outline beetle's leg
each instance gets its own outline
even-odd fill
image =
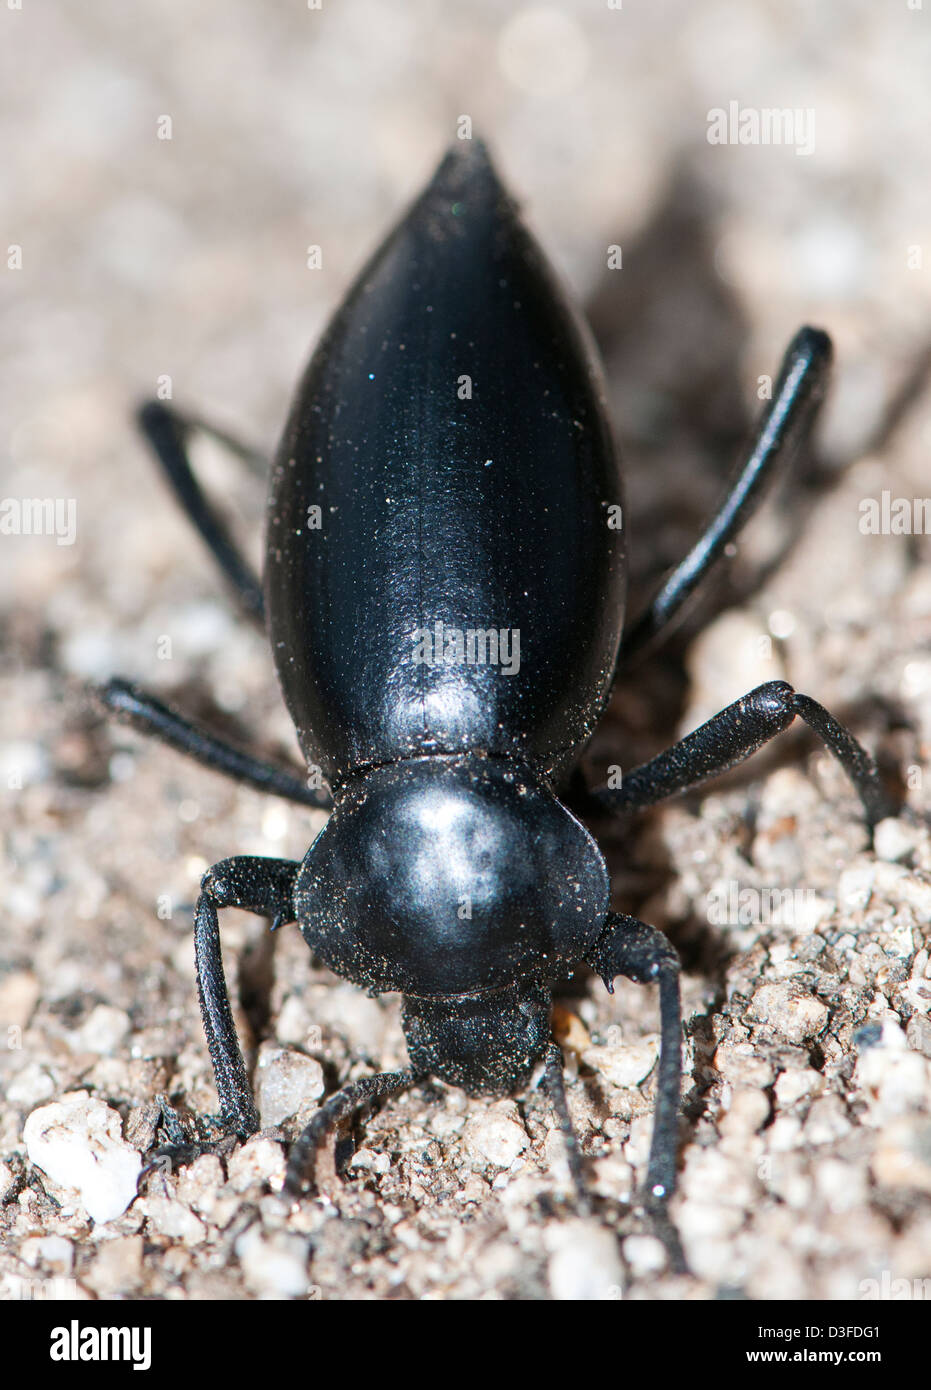
[[[749,446],[716,513],[694,547],[669,576],[657,596],[623,635],[618,662],[618,668],[669,633],[682,613],[684,605],[755,510],[778,469],[791,459],[800,443],[809,435],[826,388],[833,348],[825,332],[804,326],[788,346],[771,400],[760,419]]]
[[[260,625],[264,626],[264,602],[261,583],[231,535],[225,523],[203,492],[192,469],[187,453],[187,436],[196,427],[218,439],[239,455],[253,461],[258,457],[244,446],[238,445],[227,435],[199,421],[187,420],[161,401],[154,400],[146,403],[138,411],[138,423],[184,511],[205,542],[235,591],[241,606],[248,616]]]
[[[216,441],[245,463],[254,475],[263,480],[267,480],[270,464],[268,456],[252,446],[243,442],[219,427],[197,415],[179,411],[174,405],[153,398],[139,406],[137,413],[140,427],[148,437],[149,430],[141,417],[148,416],[149,410],[165,413],[175,420],[179,429],[186,434],[197,430]]]
[[[325,788],[311,788],[301,780],[299,772],[279,768],[228,744],[165,705],[155,697],[134,684],[123,679],[113,678],[104,687],[94,687],[94,693],[107,710],[141,732],[155,737],[210,768],[263,791],[303,805],[326,809],[333,803]]]
[[[306,1175],[313,1173],[315,1157],[327,1134],[366,1103],[410,1086],[418,1079],[418,1074],[411,1068],[364,1077],[348,1085],[329,1098],[314,1115],[293,1146],[289,1156],[283,1192],[296,1199],[302,1196]]]
[[[543,1083],[554,1112],[566,1149],[571,1181],[575,1191],[577,1208],[581,1215],[590,1215],[591,1205],[590,1196],[585,1181],[581,1151],[577,1135],[573,1126],[566,1096],[563,1068],[563,1055],[560,1046],[553,1041],[546,1051]]]
[[[667,1205],[676,1187],[676,1175],[681,1082],[681,1050],[682,1036],[678,954],[662,931],[625,914],[609,913],[601,936],[585,957],[586,963],[601,976],[609,992],[613,992],[613,979],[620,974],[639,983],[657,983],[659,987],[660,1021],[660,1041],[653,1126],[644,1200],[657,1232],[665,1244],[677,1273],[687,1270],[677,1232],[668,1218]]]
[[[670,748],[625,775],[619,788],[600,787],[591,793],[590,801],[611,812],[636,810],[697,785],[744,760],[792,723],[796,716],[803,718],[840,762],[858,791],[870,828],[896,810],[885,794],[875,762],[849,731],[824,708],[806,695],[796,693],[786,681],[772,681],[760,686],[726,708]]]
[[[195,915],[195,950],[197,981],[202,1017],[219,1097],[221,1122],[226,1131],[245,1137],[259,1130],[259,1119],[235,1029],[222,963],[219,929],[218,907],[236,907],[272,919],[272,929],[296,920],[293,904],[294,883],[301,866],[295,861],[243,856],[219,862],[204,875]]]
[[[608,914],[605,929],[584,960],[601,977],[611,993],[615,976],[623,975],[639,983],[658,983],[660,992],[661,1038],[654,1121],[647,1181],[648,1194],[655,1201],[668,1199],[675,1187],[681,1072],[681,1022],[678,955],[666,936],[661,931],[630,916],[613,912]]]

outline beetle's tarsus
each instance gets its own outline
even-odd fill
[[[671,1272],[676,1275],[687,1276],[691,1274],[681,1241],[681,1236],[668,1210],[668,1201],[667,1197],[657,1198],[647,1191],[642,1198],[642,1206],[649,1230],[659,1240],[665,1249]]]
[[[137,1190],[141,1190],[143,1185],[154,1172],[168,1173],[192,1163],[203,1154],[216,1154],[224,1158],[237,1144],[238,1136],[230,1132],[220,1117],[210,1115],[182,1117],[163,1093],[156,1097],[160,1110],[159,1128],[164,1132],[165,1142],[153,1144],[147,1152],[147,1161],[142,1168],[137,1181]]]

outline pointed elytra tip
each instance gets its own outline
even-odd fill
[[[467,139],[457,139],[452,142],[437,168],[428,186],[431,193],[454,199],[461,196],[468,189],[472,191],[483,189],[496,198],[504,190],[493,163],[487,146],[481,138],[474,137]]]
[[[470,136],[454,139],[447,150],[447,156],[457,157],[461,159],[492,164],[488,145],[481,136]]]

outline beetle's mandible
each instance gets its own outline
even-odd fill
[[[675,1186],[681,1038],[677,955],[659,930],[610,908],[606,862],[580,814],[629,813],[725,771],[801,716],[842,763],[858,791],[871,826],[889,811],[874,763],[852,735],[819,705],[781,681],[758,687],[612,788],[584,790],[576,769],[622,666],[669,631],[690,595],[752,512],[769,480],[810,429],[829,371],[831,345],[823,331],[803,328],[790,345],[772,395],[719,510],[651,604],[626,628],[622,481],[593,349],[477,140],[452,149],[419,199],[365,267],[333,320],[299,388],[271,473],[264,587],[189,468],[185,442],[192,423],[157,401],[142,408],[141,423],[169,480],[251,617],[266,624],[280,683],[308,765],[320,769],[332,795],[217,738],[123,679],[99,692],[109,709],[211,767],[301,804],[334,808],[302,863],[241,856],[220,862],[205,875],[196,911],[197,981],[225,1130],[240,1137],[255,1133],[260,1123],[232,1018],[220,955],[218,909],[234,906],[267,916],[273,926],[297,922],[312,952],[340,976],[372,992],[400,991],[410,1068],[360,1080],[327,1100],[291,1151],[287,1186],[300,1192],[324,1133],[363,1102],[432,1075],[476,1093],[515,1091],[543,1060],[560,1123],[569,1129],[557,1050],[550,1040],[551,991],[582,962],[611,984],[617,975],[659,984],[661,1043],[646,1198],[661,1213]]]

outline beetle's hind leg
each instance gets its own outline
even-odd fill
[[[293,1146],[289,1157],[284,1187],[285,1194],[299,1200],[309,1176],[311,1185],[315,1185],[315,1163],[318,1153],[329,1134],[356,1111],[369,1102],[406,1088],[418,1080],[418,1073],[411,1068],[364,1077],[348,1085],[329,1098],[314,1115]]]
[[[584,960],[602,978],[609,992],[613,992],[613,979],[620,974],[639,983],[655,983],[659,985],[660,1039],[652,1136],[643,1201],[657,1236],[663,1241],[675,1273],[688,1272],[678,1234],[668,1215],[668,1204],[676,1185],[681,1079],[681,1047],[682,1037],[679,958],[675,950],[662,931],[625,914],[609,913],[602,934]]]
[[[153,695],[123,678],[112,678],[105,686],[93,688],[93,693],[107,711],[142,733],[155,737],[205,766],[264,792],[304,805],[326,810],[332,805],[327,789],[307,786],[301,779],[299,771],[280,768],[229,744],[164,704]]]
[[[827,333],[805,326],[794,337],[785,354],[771,400],[760,419],[745,454],[729,484],[727,493],[697,543],[669,576],[649,606],[624,633],[618,660],[619,670],[669,635],[681,616],[689,599],[755,511],[771,482],[809,434],[826,388],[833,348]]]
[[[233,452],[248,461],[256,471],[267,473],[268,463],[246,446],[241,445],[223,432],[199,420],[186,418],[162,401],[152,400],[141,406],[137,414],[139,427],[153,451],[179,503],[209,549],[232,587],[244,612],[260,626],[264,626],[264,599],[260,580],[232,536],[217,510],[204,494],[192,468],[188,454],[187,441],[192,431],[198,429],[218,440]]]

